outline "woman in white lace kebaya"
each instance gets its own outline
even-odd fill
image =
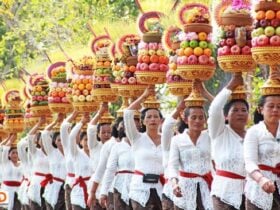
[[[47,156],[43,146],[41,137],[41,133],[38,132],[38,130],[45,122],[45,118],[41,117],[39,121],[30,131],[27,136],[28,140],[28,150],[30,154],[32,161],[32,176],[31,174],[30,184],[28,188],[28,195],[30,202],[30,209],[33,210],[42,210],[46,209],[45,203],[45,199],[43,197],[44,189],[46,185],[49,172],[49,164]]]
[[[245,138],[244,149],[245,164],[248,174],[248,179],[245,188],[245,192],[247,200],[246,203],[246,209],[251,210],[279,210],[280,208],[280,150],[280,93],[279,95],[263,96],[261,97],[259,105],[259,112],[262,116],[263,119],[257,124],[253,126],[248,130]]]
[[[21,186],[19,188],[18,193],[18,197],[20,201],[22,206],[22,210],[29,210],[29,200],[27,194],[28,188],[30,181],[31,172],[32,164],[30,154],[28,151],[28,141],[27,137],[25,137],[21,139],[17,145],[18,153],[19,158],[21,162],[21,166],[23,175]]]
[[[170,145],[172,137],[174,136],[176,123],[177,123],[177,119],[180,115],[180,113],[184,110],[185,106],[183,99],[179,104],[176,109],[172,114],[172,115],[167,117],[164,121],[163,125],[162,126],[162,138],[161,138],[163,153],[163,163],[165,179],[169,177],[169,170],[168,165],[170,149]],[[163,189],[162,200],[162,209],[165,210],[172,210],[174,209],[173,196],[174,196],[172,187],[172,183],[169,179],[165,184]]]
[[[81,121],[81,122],[77,123],[71,131],[69,137],[69,149],[70,155],[73,160],[74,169],[75,173],[75,180],[72,186],[71,197],[71,201],[73,210],[82,210],[89,209],[86,204],[88,196],[88,182],[92,173],[93,173],[92,165],[90,161],[90,154],[87,142],[87,135],[85,131],[81,131],[82,127],[88,123],[90,117],[86,112]],[[77,141],[77,138],[80,133],[79,141]]]
[[[42,134],[42,142],[49,161],[49,167],[50,173],[48,174],[48,178],[47,182],[43,196],[45,198],[47,210],[66,210],[64,195],[65,195],[64,188],[64,184],[66,176],[66,164],[64,155],[64,151],[62,146],[59,132],[54,130],[56,125],[63,121],[64,115],[59,113],[56,120],[46,127]]]
[[[124,131],[124,125],[122,120],[118,127],[118,136],[121,142],[116,143],[113,147],[108,160],[106,170],[102,181],[101,194],[101,205],[108,200],[108,193],[111,186],[113,185],[114,193],[114,210],[128,210],[132,209],[129,200],[129,187],[134,169],[134,158],[130,143]]]
[[[233,210],[237,209],[244,210],[245,208],[244,190],[246,173],[245,170],[245,165],[243,155],[243,142],[246,132],[245,127],[248,120],[248,103],[242,99],[230,99],[232,92],[237,86],[243,84],[243,80],[241,75],[234,75],[232,79],[227,86],[216,96],[209,109],[208,128],[212,146],[212,157],[215,163],[216,171],[212,185],[211,193],[215,210]],[[224,123],[228,120],[228,124]]]
[[[131,104],[124,112],[124,122],[127,136],[131,143],[135,161],[135,170],[131,182],[129,196],[134,210],[144,210],[146,209],[161,210],[161,198],[164,181],[164,175],[163,177],[164,170],[162,164],[162,158],[161,135],[159,134],[159,130],[162,120],[162,118],[159,110],[152,108],[143,110],[142,113],[144,117],[143,122],[146,128],[146,132],[142,133],[138,131],[134,121],[134,110],[137,110],[141,108],[140,104],[145,101],[148,96],[154,92],[154,88],[149,86],[142,95]]]
[[[206,129],[205,131],[206,116],[203,107],[188,107],[185,111],[185,122],[188,124],[188,128],[184,132],[173,137],[171,141],[171,144],[169,160],[169,176],[173,184],[173,191],[174,195],[173,200],[176,210],[212,210],[213,208],[212,201],[210,195],[210,189],[212,180],[211,169],[211,153],[210,138]]]
[[[21,205],[18,199],[18,195],[17,195],[19,187],[20,187],[22,179],[23,176],[21,166],[18,157],[17,149],[14,144],[14,143],[16,139],[16,134],[11,134],[8,138],[7,144],[0,147],[3,147],[2,158],[2,169],[1,167],[2,175],[2,184],[1,189],[7,192],[8,192],[9,198],[7,210],[19,210],[21,209]]]

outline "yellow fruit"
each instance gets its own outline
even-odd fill
[[[194,50],[194,55],[199,56],[203,54],[204,52],[202,48],[200,47],[196,47]]]

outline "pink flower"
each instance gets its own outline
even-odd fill
[[[190,32],[186,34],[187,38],[187,40],[191,41],[192,40],[198,40],[198,34],[195,32]]]

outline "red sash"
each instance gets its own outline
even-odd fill
[[[258,165],[260,170],[269,171],[273,172],[271,173],[278,175],[276,176],[280,176],[280,164],[277,164],[276,167],[273,167],[265,165],[259,164],[261,165]]]
[[[71,173],[68,173],[67,176],[73,178],[75,177],[75,174]]]
[[[72,188],[77,185],[79,184],[79,186],[83,189],[85,204],[87,204],[88,196],[87,190],[87,186],[85,181],[87,181],[91,178],[89,177],[82,177],[80,176],[77,178],[76,179],[72,187]]]
[[[19,187],[21,184],[21,182],[17,181],[3,181],[3,184],[7,185],[5,186],[14,187]]]
[[[63,184],[64,180],[56,177],[52,177],[54,176],[51,174],[46,174],[38,172],[35,172],[35,175],[40,176],[42,176],[46,178],[40,182],[41,187],[46,187],[47,184],[52,183],[53,183],[54,180],[60,182],[62,182]]]
[[[216,175],[225,177],[233,179],[245,179],[245,177],[238,174],[233,173],[228,171],[220,170],[216,170]]]
[[[211,186],[213,179],[211,172],[209,172],[206,174],[202,175],[194,173],[185,172],[183,171],[179,171],[179,175],[186,178],[193,178],[200,177],[204,179],[207,183],[209,190],[211,189]]]

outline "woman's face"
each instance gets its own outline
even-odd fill
[[[234,128],[239,127],[245,128],[246,124],[247,124],[248,120],[249,113],[247,108],[245,104],[241,102],[235,102],[230,108],[228,114],[227,119],[229,123],[230,126]]]
[[[88,150],[88,146],[87,142],[88,138],[87,140],[87,135],[84,135],[80,142],[81,145],[84,150]]]
[[[12,149],[9,153],[9,157],[12,162],[17,162],[18,160],[18,153],[16,148]]]
[[[58,135],[55,140],[55,143],[58,149],[63,149],[63,147],[61,141],[60,135]]]
[[[146,112],[145,117],[143,122],[147,129],[158,129],[161,123],[161,119],[159,111],[155,109],[151,109]]]
[[[189,113],[189,114],[186,118],[186,123],[188,124],[189,130],[201,132],[203,129],[204,131],[204,126],[206,122],[204,110],[201,108],[190,108]]]
[[[278,123],[280,119],[280,96],[268,96],[265,100],[264,106],[261,109],[261,113],[263,114],[264,118],[265,121],[269,123]]]
[[[111,126],[109,124],[105,124],[101,126],[99,131],[98,136],[100,138],[101,142],[105,142],[111,138],[112,130]]]

